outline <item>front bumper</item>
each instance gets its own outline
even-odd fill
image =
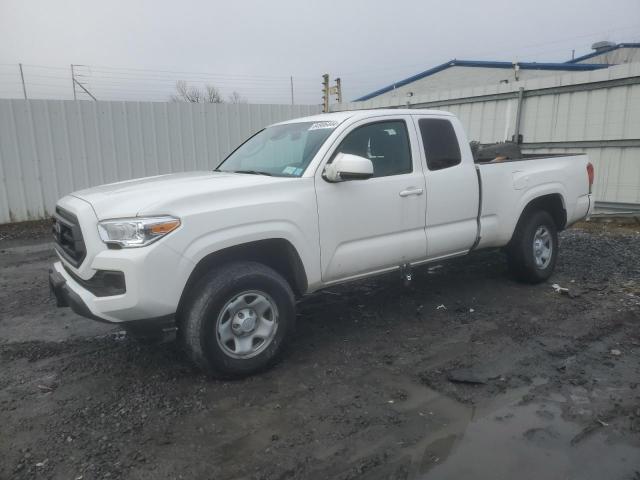
[[[70,307],[76,314],[99,321],[106,321],[106,320],[94,315],[80,296],[69,287],[65,278],[52,266],[49,271],[49,283],[50,291],[56,300],[56,305],[59,307]]]
[[[121,294],[111,294],[107,296],[99,296],[85,287],[84,283],[88,283],[88,279],[77,278],[78,273],[66,271],[69,266],[63,266],[63,260],[54,263],[50,270],[49,279],[52,291],[63,305],[68,305],[77,313],[86,317],[112,323],[119,323],[139,321],[151,318],[160,318],[175,314],[182,290],[180,276],[176,274],[176,255],[167,254],[167,249],[154,249],[162,254],[160,259],[150,255],[153,249],[143,252],[138,249],[130,249],[136,251],[105,251],[94,258],[94,272],[109,270],[123,272],[126,283],[126,291]]]
[[[84,259],[75,265],[56,248],[59,260],[51,266],[49,277],[51,289],[59,305],[71,307],[74,312],[85,317],[100,321],[118,324],[132,331],[132,326],[145,330],[149,327],[165,327],[173,321],[185,285],[194,265],[178,250],[169,246],[170,237],[141,248],[109,249],[99,236],[97,227],[98,219],[90,204],[74,196],[67,196],[58,201],[58,206],[77,220],[84,244]]]
[[[160,340],[165,338],[176,330],[175,321],[175,315],[166,315],[159,317],[143,319],[131,321],[113,322],[109,319],[103,318],[93,313],[80,295],[71,288],[65,277],[53,265],[49,271],[49,285],[51,294],[55,297],[57,307],[69,307],[78,315],[98,321],[109,323],[117,323],[137,336],[144,337],[152,337]]]

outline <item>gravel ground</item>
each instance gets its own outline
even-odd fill
[[[45,222],[0,229],[0,478],[283,479],[294,478],[343,479],[472,478],[501,479],[640,479],[640,235],[633,227],[573,229],[563,233],[557,272],[547,284],[524,286],[509,279],[501,252],[479,252],[469,257],[418,270],[408,288],[394,275],[313,294],[300,302],[297,336],[281,362],[268,372],[241,381],[223,382],[207,379],[188,362],[174,344],[142,346],[111,327],[78,317],[67,309],[56,309],[48,294],[46,274],[52,256]],[[569,289],[568,295],[555,292],[553,283]]]
[[[0,225],[0,244],[4,247],[23,242],[36,242],[40,243],[51,233],[51,220],[45,220],[43,221],[33,221],[17,223],[5,224]]]

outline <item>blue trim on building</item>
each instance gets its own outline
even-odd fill
[[[390,91],[439,72],[454,66],[513,69],[513,62],[497,61],[452,60],[387,86],[363,96],[353,101],[364,101],[375,97]],[[588,71],[605,68],[609,66],[608,64],[586,64],[554,63],[517,62],[520,68],[526,70],[546,70],[569,71]]]
[[[620,48],[640,48],[640,43],[622,43],[603,50],[594,52],[573,59],[566,62],[568,64],[574,64],[596,56],[616,50]]]

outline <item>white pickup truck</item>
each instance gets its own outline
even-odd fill
[[[221,376],[241,376],[263,369],[274,360],[293,331],[296,298],[335,284],[396,270],[409,277],[411,267],[462,255],[481,248],[505,247],[512,273],[523,282],[541,282],[552,274],[558,253],[557,232],[590,214],[593,168],[585,155],[535,156],[489,163],[476,163],[461,124],[455,116],[443,111],[396,109],[331,113],[282,122],[263,129],[237,148],[213,171],[173,174],[127,181],[80,191],[62,198],[56,206],[53,228],[58,261],[50,268],[49,282],[60,306],[70,306],[77,313],[98,320],[117,323],[138,334],[147,330],[176,331],[190,357],[206,371]]]

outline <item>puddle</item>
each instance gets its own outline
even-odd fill
[[[429,480],[442,479],[532,480],[605,479],[633,479],[636,471],[640,469],[640,450],[630,445],[612,442],[606,427],[584,434],[585,425],[567,421],[562,418],[562,409],[571,399],[558,394],[549,397],[540,402],[521,404],[522,398],[534,388],[545,383],[545,379],[535,377],[529,386],[511,390],[494,398],[490,403],[474,407],[460,403],[425,386],[413,383],[406,377],[384,378],[384,383],[389,387],[401,389],[407,394],[403,401],[393,404],[395,410],[415,417],[422,433],[415,443],[401,446],[401,456],[410,456],[409,478]],[[362,445],[357,451],[356,458],[375,451],[385,442],[381,439],[379,444]]]
[[[582,431],[582,427],[562,419],[561,407],[558,403],[549,402],[542,404],[508,405],[471,420],[462,431],[437,440],[426,446],[416,477],[425,480],[466,478],[499,480],[504,479],[546,479],[602,479],[633,478],[634,471],[640,468],[640,451],[628,445],[610,443],[604,430],[597,431],[572,445],[572,440]]]
[[[611,427],[603,427],[585,433],[583,423],[568,422],[562,418],[562,410],[588,396],[578,388],[569,389],[566,395],[552,394],[533,403],[522,404],[523,397],[546,381],[535,377],[530,385],[495,396],[486,404],[473,406],[458,402],[404,375],[396,375],[378,370],[360,379],[360,388],[353,391],[347,386],[333,385],[334,390],[331,400],[338,404],[321,406],[323,397],[318,399],[320,409],[310,415],[305,404],[314,395],[306,395],[304,387],[276,400],[285,408],[277,408],[275,403],[267,401],[237,406],[237,397],[211,398],[215,402],[212,410],[191,417],[174,436],[176,443],[193,442],[195,446],[188,460],[197,462],[205,452],[209,461],[228,471],[242,472],[241,460],[263,452],[266,458],[309,466],[308,476],[315,478],[344,478],[357,469],[365,473],[362,478],[374,478],[507,480],[635,479],[634,472],[640,469],[640,452],[626,443],[612,443]],[[290,457],[292,449],[302,448],[310,455],[298,463]]]

